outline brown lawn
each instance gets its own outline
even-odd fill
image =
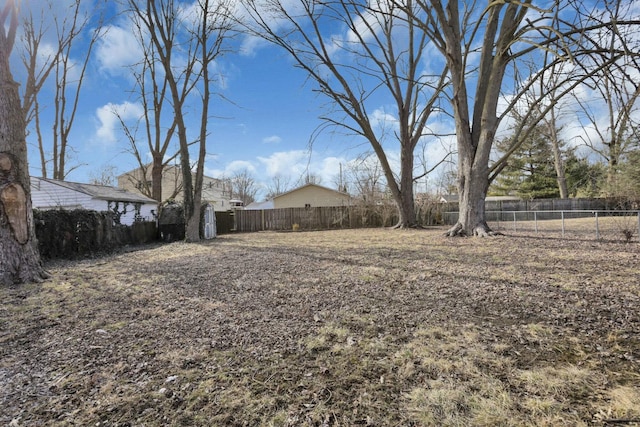
[[[442,237],[443,229],[414,231],[362,230],[227,235],[203,244],[169,244],[101,258],[47,265],[53,278],[43,283],[0,289],[0,425],[19,426],[512,426],[640,425],[640,245],[515,235],[484,239]]]

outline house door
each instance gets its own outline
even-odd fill
[[[204,216],[204,239],[211,239],[216,237],[216,221],[215,212],[214,208],[212,204],[208,204],[205,209]]]

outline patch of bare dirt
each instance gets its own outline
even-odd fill
[[[50,264],[51,279],[45,283],[0,289],[0,425],[21,426],[186,426],[272,426],[565,425],[640,425],[640,245],[538,238],[523,234],[484,239],[442,237],[443,230],[349,230],[301,233],[258,233],[223,236],[203,244],[171,244],[98,259]]]

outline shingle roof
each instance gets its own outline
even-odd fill
[[[79,183],[57,180],[46,178],[36,178],[43,181],[86,194],[97,199],[111,201],[117,201],[137,203],[157,203],[155,200],[140,194],[132,193],[120,188],[109,186],[90,184]]]

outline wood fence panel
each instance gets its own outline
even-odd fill
[[[237,231],[244,232],[252,232],[266,230],[277,231],[292,230],[296,223],[299,230],[311,230],[334,229],[376,227],[393,225],[393,221],[397,220],[397,214],[359,206],[338,206],[334,207],[290,208],[249,211],[236,211],[236,223]]]

